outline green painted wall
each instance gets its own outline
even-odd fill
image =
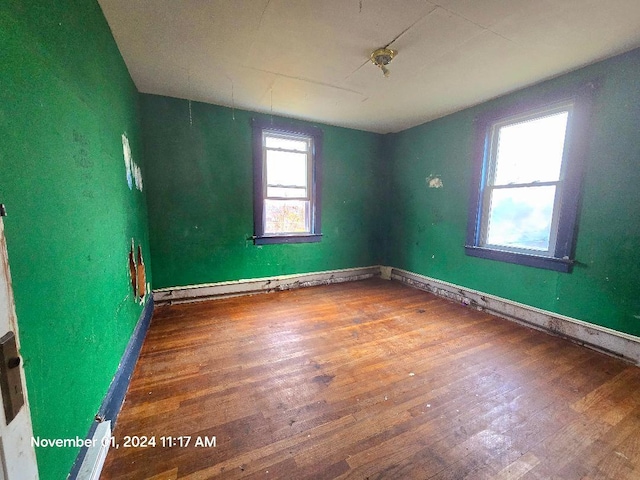
[[[392,227],[388,260],[391,265],[631,334],[640,334],[640,49],[481,105],[387,137],[393,167],[389,214]],[[597,95],[587,158],[576,258],[580,262],[570,274],[560,273],[465,256],[464,251],[471,177],[474,117],[495,107],[536,96],[557,87],[576,84],[601,77],[603,84]],[[427,189],[425,179],[430,174],[442,174],[444,189]]]
[[[323,241],[316,244],[254,246],[249,238],[253,233],[252,191],[253,185],[250,118],[258,114],[205,104],[186,101],[149,95],[138,95],[96,1],[72,0],[55,2],[10,0],[0,3],[1,62],[0,79],[0,200],[10,211],[5,223],[35,435],[48,438],[83,438],[105,394],[142,309],[131,297],[126,259],[131,237],[146,250],[147,271],[154,264],[154,288],[381,264],[392,265],[640,336],[640,140],[640,49],[522,91],[397,134],[384,136],[324,125],[323,216]],[[533,98],[554,87],[579,83],[597,77],[602,80],[592,125],[577,246],[579,264],[570,275],[464,256],[471,173],[474,116],[517,99]],[[77,454],[77,449],[41,449],[37,451],[42,480],[65,478]],[[134,160],[143,167],[145,194],[127,186],[120,134],[129,136]],[[425,177],[440,173],[445,186],[441,189],[427,189]]]
[[[128,280],[127,253],[132,236],[148,252],[145,194],[127,187],[121,137],[125,131],[130,139],[135,162],[141,163],[141,147],[137,93],[97,2],[84,0],[46,1],[4,1],[0,5],[0,65],[0,202],[7,204],[8,214],[5,224],[21,342],[35,436],[50,438],[85,437],[106,392],[142,309],[132,298]],[[79,450],[71,448],[37,449],[41,480],[65,479]]]
[[[154,268],[154,288],[336,269],[377,264],[382,259],[379,224],[381,199],[377,187],[382,180],[377,172],[381,135],[323,125],[318,125],[324,132],[322,190],[322,242],[313,244],[255,246],[249,238],[253,235],[253,174],[250,118],[259,114],[193,102],[190,117],[188,101],[142,94],[145,155],[151,246]]]

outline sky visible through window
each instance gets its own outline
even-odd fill
[[[491,190],[486,239],[487,244],[515,248],[548,251],[550,247],[553,216],[556,192],[561,178],[561,171],[568,111],[564,111],[550,115],[508,125],[499,128],[493,184],[489,186]]]

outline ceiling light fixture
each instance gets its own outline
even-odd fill
[[[373,51],[370,56],[372,63],[381,68],[382,71],[385,77],[388,77],[390,72],[386,67],[393,59],[397,53],[397,51],[387,48],[380,48]]]

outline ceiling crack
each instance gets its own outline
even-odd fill
[[[261,14],[257,30],[260,30],[265,13],[270,4],[271,0],[267,0],[267,1]]]
[[[440,6],[436,5],[435,4],[434,8],[419,18],[400,33],[392,40],[384,46],[384,48],[388,48],[399,39],[415,26],[417,24],[430,15]]]
[[[440,8],[452,15],[462,19],[478,27],[484,31],[488,31],[501,38],[510,42],[516,43],[507,37],[506,37],[492,29],[486,26],[472,20],[464,16],[441,5],[435,4]]]
[[[352,72],[347,76],[343,79],[346,81],[368,63],[370,62],[369,58],[368,60],[366,60],[360,65]]]
[[[331,84],[317,81],[302,77],[294,76],[261,69],[255,67],[247,66],[243,67],[256,71],[269,74],[280,77],[300,81],[312,84],[331,88],[350,93],[353,93],[364,97],[366,95],[361,92]]]

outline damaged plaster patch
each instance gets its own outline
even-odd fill
[[[132,159],[131,150],[128,138],[123,132],[122,136],[122,141],[124,160],[125,164],[127,184],[131,190],[133,186]]]
[[[133,159],[129,141],[126,133],[122,133],[122,139],[123,151],[126,173],[127,184],[132,191],[134,183],[137,190],[142,191],[143,187],[141,170],[140,168]]]
[[[136,187],[139,191],[142,191],[143,187],[142,180],[142,176],[140,167],[136,164],[134,162],[134,179]]]
[[[429,188],[443,188],[443,183],[440,175],[432,174],[427,177],[426,178],[426,182]]]

